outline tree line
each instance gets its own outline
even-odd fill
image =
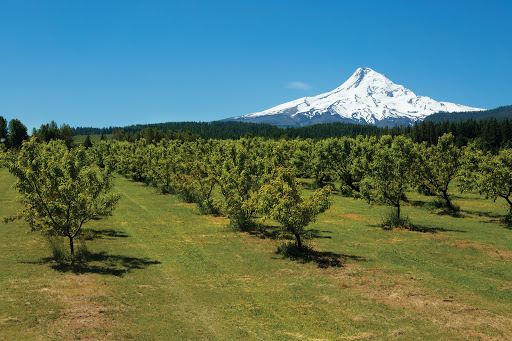
[[[435,122],[427,120],[408,126],[380,127],[369,125],[346,123],[339,122],[326,124],[318,124],[302,127],[291,127],[283,128],[267,124],[262,124],[228,121],[208,122],[176,122],[156,124],[135,125],[122,128],[118,127],[101,128],[72,128],[65,123],[59,127],[54,121],[43,125],[38,129],[33,129],[32,136],[36,136],[41,140],[47,142],[54,139],[63,139],[68,147],[72,147],[74,135],[111,134],[115,140],[133,142],[142,138],[149,142],[157,143],[164,139],[172,140],[191,141],[199,139],[239,139],[245,137],[259,137],[276,140],[281,139],[311,139],[318,140],[336,137],[350,137],[354,138],[360,135],[368,137],[372,136],[379,137],[387,135],[395,136],[402,135],[407,137],[416,143],[425,142],[430,145],[437,143],[438,139],[445,134],[450,133],[454,136],[454,144],[460,148],[474,142],[477,148],[495,154],[501,149],[512,147],[512,120],[491,118],[482,120],[449,121]],[[28,139],[27,128],[17,119],[13,119],[8,124],[4,118],[0,116],[0,142],[5,147],[19,148],[24,140]]]
[[[508,119],[512,119],[512,105],[507,106],[502,106],[494,109],[488,110],[478,111],[464,112],[444,113],[442,112],[431,115],[426,118],[425,121],[439,122],[443,122],[447,120],[452,121],[463,121],[469,119],[478,120],[482,120],[495,118],[499,120]]]
[[[13,119],[8,122],[4,117],[0,116],[0,149],[15,148],[21,148],[23,141],[27,140],[28,136],[27,130],[26,126],[22,124],[20,120],[16,119]]]
[[[245,137],[260,137],[268,139],[293,139],[297,138],[306,139],[310,138],[317,140],[336,137],[355,137],[359,135],[380,137],[386,135],[403,135],[410,138],[417,143],[435,144],[442,135],[450,133],[455,137],[455,146],[462,147],[474,141],[480,149],[494,153],[503,148],[512,148],[512,119],[502,119],[490,118],[483,120],[473,120],[473,119],[454,121],[445,120],[440,122],[435,122],[427,120],[408,126],[380,127],[369,125],[346,123],[340,122],[299,127],[279,127],[267,124],[263,124],[227,121],[223,122],[177,122],[131,126],[122,128],[73,128],[75,135],[102,134],[113,134],[114,138],[119,140],[134,141],[141,138],[157,142],[164,138],[171,139],[191,140],[198,139],[239,139]]]

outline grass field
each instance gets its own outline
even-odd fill
[[[387,208],[336,195],[333,206],[312,225],[318,235],[311,243],[317,252],[306,260],[292,260],[275,253],[277,246],[284,242],[270,233],[243,233],[230,230],[227,218],[199,215],[194,205],[181,203],[173,196],[157,194],[154,189],[117,177],[115,190],[123,196],[114,216],[87,224],[86,242],[93,259],[77,273],[72,269],[59,267],[53,262],[45,239],[36,233],[28,234],[29,228],[24,222],[0,223],[0,340],[96,339],[171,340],[195,339],[216,340],[252,339],[257,340],[511,340],[512,331],[512,231],[499,221],[508,208],[499,202],[494,203],[475,195],[458,196],[454,200],[463,210],[459,217],[429,212],[421,203],[430,199],[411,192],[409,205],[403,208],[419,231],[381,229],[378,225]],[[0,216],[14,214],[19,208],[11,185],[13,180],[5,169],[0,169]]]

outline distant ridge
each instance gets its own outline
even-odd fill
[[[512,105],[504,106],[489,110],[479,111],[464,112],[448,113],[438,113],[428,116],[425,121],[437,122],[452,121],[464,121],[470,119],[477,120],[494,119],[501,120],[508,119],[512,119]]]
[[[369,68],[358,68],[351,77],[340,86],[332,91],[312,97],[305,97],[285,103],[263,111],[231,118],[230,120],[242,121],[256,123],[267,123],[280,126],[305,126],[320,123],[327,123],[340,122],[366,124],[381,126],[408,125],[420,121],[437,112],[464,112],[485,110],[447,102],[440,102],[425,96],[420,96],[403,86],[394,83],[384,75]]]

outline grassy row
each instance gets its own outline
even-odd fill
[[[419,231],[383,230],[377,226],[388,209],[336,195],[332,207],[311,226],[317,236],[311,243],[316,252],[306,259],[291,259],[275,253],[277,246],[285,240],[276,239],[278,229],[270,226],[265,233],[242,233],[231,231],[225,218],[199,215],[194,205],[184,204],[172,196],[158,194],[143,185],[118,177],[115,190],[122,194],[120,205],[112,217],[89,223],[86,239],[91,261],[81,268],[60,267],[52,262],[44,238],[36,234],[27,234],[28,228],[23,221],[0,225],[0,339],[196,339],[259,339],[288,340],[329,339],[456,340],[486,338],[506,339],[512,332],[512,232],[500,222],[500,216],[507,211],[506,207],[474,195],[459,196],[454,201],[463,208],[459,217],[428,212],[421,204],[431,199],[409,193],[410,203],[404,210]],[[5,169],[0,169],[0,215],[12,214],[18,209],[11,187],[12,179]]]

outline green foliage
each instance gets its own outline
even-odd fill
[[[28,138],[27,130],[26,126],[21,123],[18,119],[12,119],[9,123],[9,130],[8,141],[9,147],[17,149],[21,148],[23,141],[27,140]]]
[[[369,171],[368,167],[373,158],[373,146],[376,142],[375,138],[363,138],[360,136],[356,138],[343,137],[338,139],[330,139],[322,140],[316,143],[315,154],[315,162],[316,168],[323,167],[324,174],[330,174],[335,178],[341,182],[341,189],[343,193],[360,193],[360,183]]]
[[[464,112],[444,113],[442,112],[431,115],[426,118],[425,121],[439,122],[450,121],[465,121],[471,119],[477,121],[481,120],[494,119],[502,120],[507,119],[512,119],[512,105],[499,107],[495,109],[479,111]]]
[[[212,199],[212,193],[218,181],[218,177],[221,170],[219,166],[222,164],[223,158],[221,152],[220,145],[215,141],[211,140],[207,141],[201,139],[192,142],[193,156],[189,158],[189,165],[190,183],[192,190],[196,195],[196,201],[202,214],[212,214],[216,215],[220,214],[221,204],[218,200]]]
[[[369,174],[365,177],[361,183],[361,193],[366,200],[371,203],[381,202],[396,208],[397,217],[400,217],[400,212],[401,202],[405,197],[405,193],[410,187],[414,183],[413,168],[415,157],[414,145],[411,140],[401,136],[392,137],[388,135],[382,137],[375,147],[375,152],[372,160],[369,164]]]
[[[8,134],[7,125],[7,121],[4,117],[0,116],[0,149],[7,145],[8,141]]]
[[[4,146],[0,144],[0,167],[1,169],[4,165],[6,157],[6,150]]]
[[[80,234],[83,225],[92,219],[96,219],[111,214],[119,199],[119,195],[110,193],[112,185],[110,176],[90,165],[91,161],[83,147],[68,150],[63,141],[52,141],[47,144],[39,144],[33,137],[29,142],[24,143],[18,155],[14,155],[8,163],[9,171],[17,178],[15,187],[21,195],[20,199],[24,207],[16,216],[9,219],[23,218],[28,222],[33,231],[38,230],[51,236],[61,236],[69,238],[70,252],[74,253],[74,238]]]
[[[152,165],[148,170],[147,176],[151,178],[155,186],[159,189],[161,193],[168,194],[168,193],[173,194],[176,192],[178,187],[176,183],[177,180],[176,175],[178,171],[179,163],[179,145],[171,141],[163,140],[153,147],[148,145],[148,156],[152,161]]]
[[[92,143],[90,139],[90,137],[88,134],[87,136],[83,143],[81,144],[85,147],[83,148],[90,149],[88,148],[92,147]]]
[[[48,142],[52,140],[61,140],[65,143],[68,148],[72,148],[74,144],[74,133],[70,126],[66,124],[61,125],[59,129],[55,121],[52,121],[48,124],[44,124],[37,130],[35,132],[34,136],[36,136],[40,142]]]
[[[462,182],[462,187],[465,189],[472,188],[476,189],[482,194],[494,201],[498,198],[503,198],[509,205],[510,214],[512,214],[512,149],[501,150],[497,155],[485,154],[478,150],[473,148],[467,148],[465,159],[465,176]]]
[[[50,250],[53,256],[53,258],[56,262],[61,264],[66,262],[69,258],[69,256],[67,252],[66,251],[66,246],[62,238],[58,236],[52,235],[48,235],[47,238],[47,242]]]
[[[116,162],[114,156],[116,153],[116,146],[112,140],[107,141],[102,139],[101,141],[93,145],[94,146],[87,151],[91,157],[93,162],[102,169],[106,169],[108,171],[112,171],[116,169]]]
[[[443,199],[447,208],[455,213],[458,209],[451,201],[448,192],[450,182],[459,176],[460,168],[461,150],[454,145],[454,136],[450,133],[440,137],[437,144],[428,147],[424,144],[417,145],[416,156],[416,164],[414,165],[415,177],[420,181],[420,185],[424,187],[428,193],[438,196]]]
[[[268,175],[265,170],[265,162],[257,152],[260,150],[259,145],[259,141],[254,139],[242,139],[239,143],[229,142],[221,152],[223,160],[221,168],[217,169],[217,182],[224,200],[224,207],[229,217],[236,221],[235,225],[242,227],[247,226],[258,210],[258,196],[260,188],[265,182]]]
[[[280,223],[285,231],[293,234],[296,239],[297,247],[302,249],[302,240],[307,234],[306,227],[315,220],[318,215],[328,209],[330,205],[329,196],[331,192],[331,187],[329,186],[316,190],[310,198],[305,199],[301,194],[301,187],[300,182],[296,179],[292,170],[287,168],[279,168],[273,179],[266,184],[262,186],[259,197],[261,209],[267,217],[272,219]]]
[[[382,221],[381,226],[386,229],[401,228],[407,228],[407,229],[411,227],[410,219],[407,217],[402,216],[404,215],[399,215],[399,211],[393,208],[384,216],[384,217]]]
[[[342,193],[364,198],[370,203],[382,203],[395,207],[399,217],[405,193],[409,188],[417,186],[422,193],[438,196],[444,203],[439,206],[455,212],[459,209],[451,200],[449,190],[452,180],[459,177],[459,186],[475,187],[473,178],[480,162],[467,161],[470,150],[477,150],[475,142],[462,150],[457,147],[456,137],[450,133],[440,137],[436,144],[414,144],[412,140],[403,136],[363,137],[352,138],[346,137],[316,141],[308,139],[268,140],[250,136],[239,140],[208,140],[198,139],[191,141],[161,139],[157,142],[150,143],[143,138],[134,142],[111,140],[98,142],[90,150],[97,164],[109,172],[114,170],[133,180],[155,186],[163,193],[178,194],[183,201],[196,204],[202,214],[227,214],[236,226],[250,226],[258,211],[260,188],[275,177],[275,172],[279,167],[291,168],[296,175],[305,178],[313,177],[315,189],[339,180]],[[213,192],[222,195],[222,200],[212,197]],[[474,169],[468,168],[471,163]]]

